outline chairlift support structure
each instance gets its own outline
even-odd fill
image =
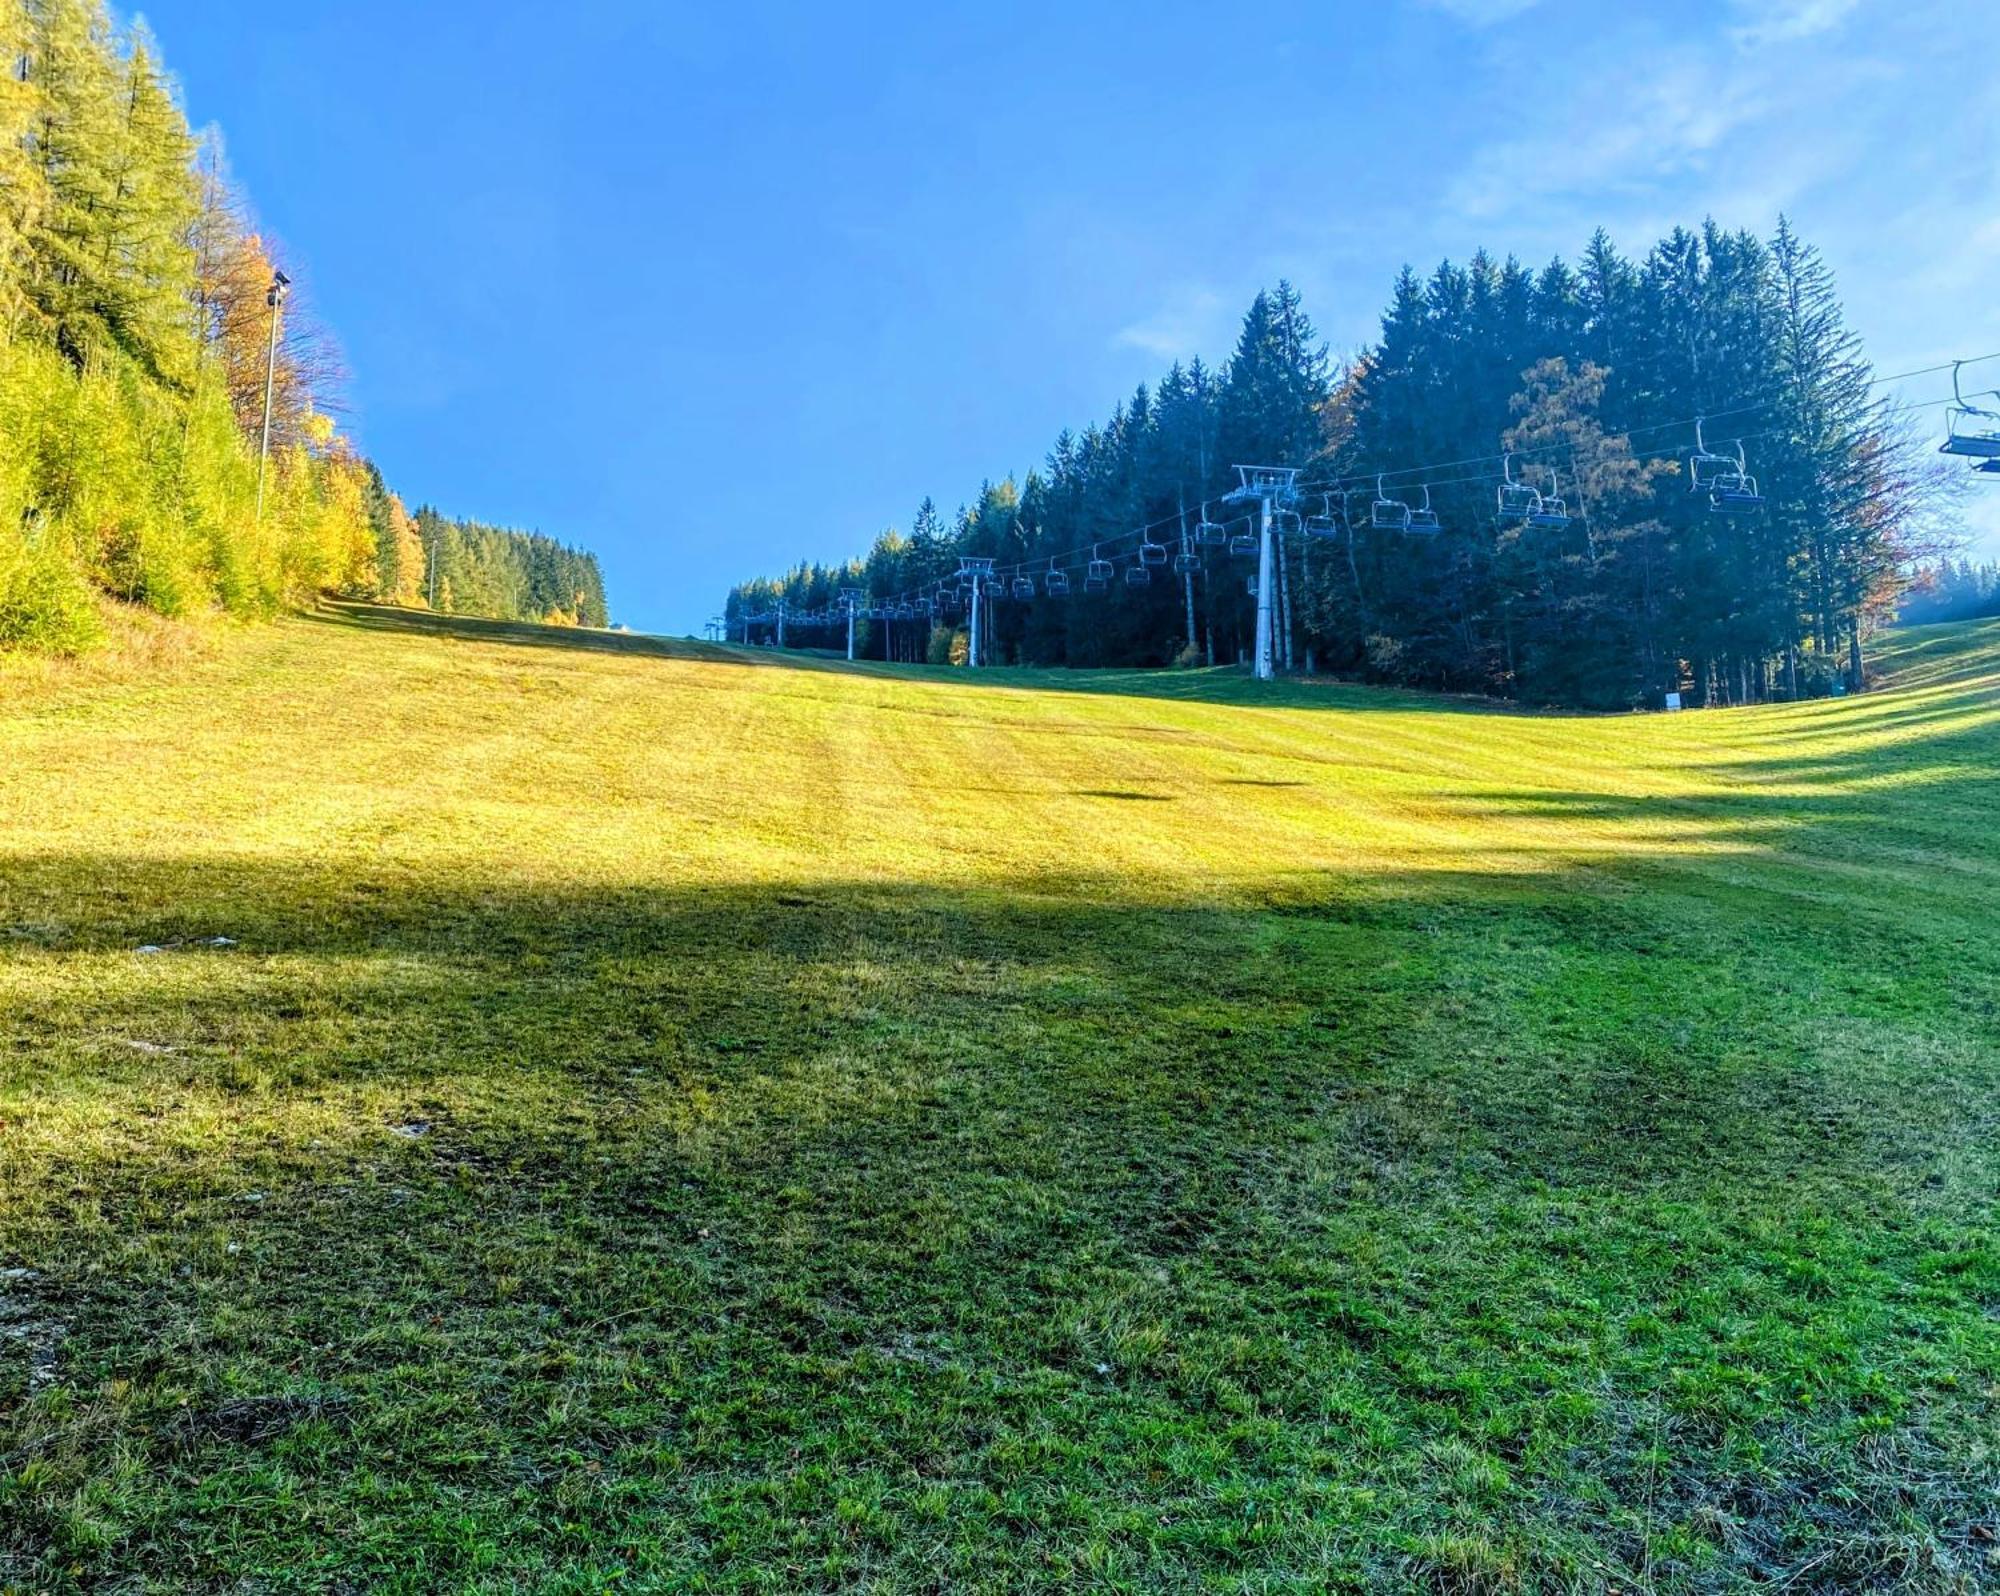
[[[984,626],[980,601],[984,585],[993,575],[995,560],[989,557],[959,556],[959,576],[970,583],[969,607],[970,611],[968,649],[968,666],[976,668],[983,664]]]
[[[1258,558],[1254,676],[1260,680],[1270,680],[1275,675],[1275,617],[1272,604],[1274,589],[1274,523],[1277,510],[1291,510],[1297,499],[1298,468],[1238,464],[1239,486],[1226,496],[1227,502],[1257,506],[1259,526],[1257,541]]]

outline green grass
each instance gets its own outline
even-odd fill
[[[1907,633],[1884,655],[1899,684],[1865,699],[1669,717],[1568,718],[1314,683],[1262,689],[1233,673],[1080,676],[915,672],[358,612],[249,630],[145,672],[0,669],[0,1267],[0,1380],[0,1588],[55,1591],[1971,1591],[2000,1586],[2000,1028],[2000,624]]]

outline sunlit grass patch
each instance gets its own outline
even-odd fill
[[[1992,826],[1996,630],[1933,629],[1897,646],[1912,685],[1858,700],[1674,717],[1538,717],[1318,683],[1261,691],[1232,673],[1044,678],[808,667],[706,647],[560,648],[529,628],[475,635],[319,619],[247,634],[133,680],[39,674],[0,720],[0,1579],[32,1589],[884,1589],[1976,1590],[1992,1582],[2000,1365]]]

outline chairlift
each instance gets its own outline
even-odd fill
[[[1551,483],[1549,493],[1539,496],[1539,501],[1526,517],[1527,523],[1532,526],[1544,529],[1560,529],[1568,526],[1570,520],[1565,501],[1559,493],[1559,476],[1551,469]]]
[[[1408,519],[1404,529],[1406,533],[1416,536],[1430,536],[1438,534],[1442,529],[1438,515],[1431,505],[1428,484],[1422,486],[1423,500],[1422,506],[1408,510]]]
[[[1511,472],[1511,453],[1503,455],[1503,481],[1497,492],[1497,518],[1502,521],[1526,521],[1542,509],[1542,497],[1538,490],[1513,478]]]
[[[1125,569],[1124,580],[1128,587],[1136,588],[1149,586],[1152,580],[1151,569],[1141,558]]]
[[[1101,593],[1107,591],[1115,570],[1111,562],[1100,557],[1097,548],[1093,545],[1093,556],[1086,568],[1085,591]]]
[[[1173,574],[1184,576],[1195,574],[1201,569],[1201,562],[1188,541],[1184,538],[1173,560]]]
[[[1703,420],[1696,418],[1697,445],[1688,465],[1691,491],[1707,492],[1711,513],[1732,514],[1750,513],[1762,508],[1765,502],[1755,478],[1748,473],[1747,461],[1741,440],[1734,441],[1733,452],[1718,452],[1707,445],[1703,433]]]
[[[1342,523],[1332,514],[1331,493],[1322,494],[1322,509],[1320,514],[1305,517],[1302,523],[1303,534],[1311,537],[1330,540],[1338,539],[1342,534]]]
[[[1696,492],[1709,492],[1713,490],[1719,478],[1733,471],[1740,472],[1742,468],[1740,442],[1737,456],[1716,453],[1708,448],[1703,435],[1704,419],[1697,416],[1695,422],[1696,446],[1688,461],[1690,490]]]
[[[1151,540],[1146,534],[1142,532],[1142,541],[1138,549],[1138,555],[1141,565],[1147,567],[1159,567],[1168,564],[1169,553],[1165,545]]]
[[[1244,529],[1235,533],[1230,537],[1227,547],[1229,556],[1239,558],[1253,558],[1259,555],[1259,538],[1244,523]]]
[[[1947,410],[1948,434],[1939,452],[1977,459],[1988,463],[1975,466],[1978,471],[2000,474],[1993,462],[2000,462],[2000,413],[1973,405],[1961,392],[1959,369],[1965,362],[1954,360],[1952,372],[1955,404]],[[1990,396],[2000,402],[2000,389]]]
[[[1057,568],[1052,558],[1048,571],[1043,578],[1044,591],[1050,596],[1067,596],[1070,591],[1070,580],[1067,572]]]
[[[1197,543],[1207,547],[1225,547],[1229,541],[1229,534],[1226,525],[1208,520],[1206,504],[1193,534]]]
[[[1741,457],[1740,443],[1738,447],[1739,459],[1737,465],[1731,469],[1720,473],[1714,478],[1709,497],[1711,512],[1728,515],[1752,513],[1763,508],[1766,503],[1755,478],[1749,475]]]
[[[1014,599],[1020,601],[1032,600],[1036,595],[1035,581],[1032,576],[1023,573],[1015,576],[1011,583],[1011,594]]]
[[[1378,475],[1376,490],[1370,513],[1370,524],[1374,529],[1401,532],[1408,532],[1412,509],[1405,503],[1387,496],[1383,487],[1383,477]]]

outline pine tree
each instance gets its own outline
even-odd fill
[[[1859,623],[1884,530],[1867,512],[1880,472],[1873,453],[1883,438],[1884,412],[1870,397],[1870,373],[1854,333],[1845,324],[1830,273],[1817,251],[1800,240],[1782,216],[1771,246],[1770,317],[1776,329],[1774,376],[1783,435],[1767,453],[1763,479],[1771,496],[1771,517],[1803,554],[1804,590],[1794,595],[1809,618],[1813,647],[1829,658],[1845,646],[1850,691],[1864,686]]]
[[[0,337],[4,337],[27,309],[22,287],[31,262],[31,240],[40,222],[47,201],[44,176],[31,154],[30,141],[38,111],[39,88],[30,71],[33,29],[25,0],[0,0]]]
[[[103,301],[99,309],[111,337],[155,377],[182,387],[192,379],[195,347],[194,311],[195,264],[192,238],[201,207],[192,163],[195,146],[184,118],[156,64],[156,52],[143,34],[130,41],[118,80],[119,113],[112,124],[106,204],[97,228]]]
[[[111,342],[106,313],[114,298],[105,222],[111,212],[113,150],[119,135],[118,81],[108,25],[98,0],[38,0],[28,55],[28,75],[35,92],[30,148],[44,201],[27,235],[30,257],[25,287],[34,311],[49,328],[56,346],[74,366],[83,367],[93,350]]]

